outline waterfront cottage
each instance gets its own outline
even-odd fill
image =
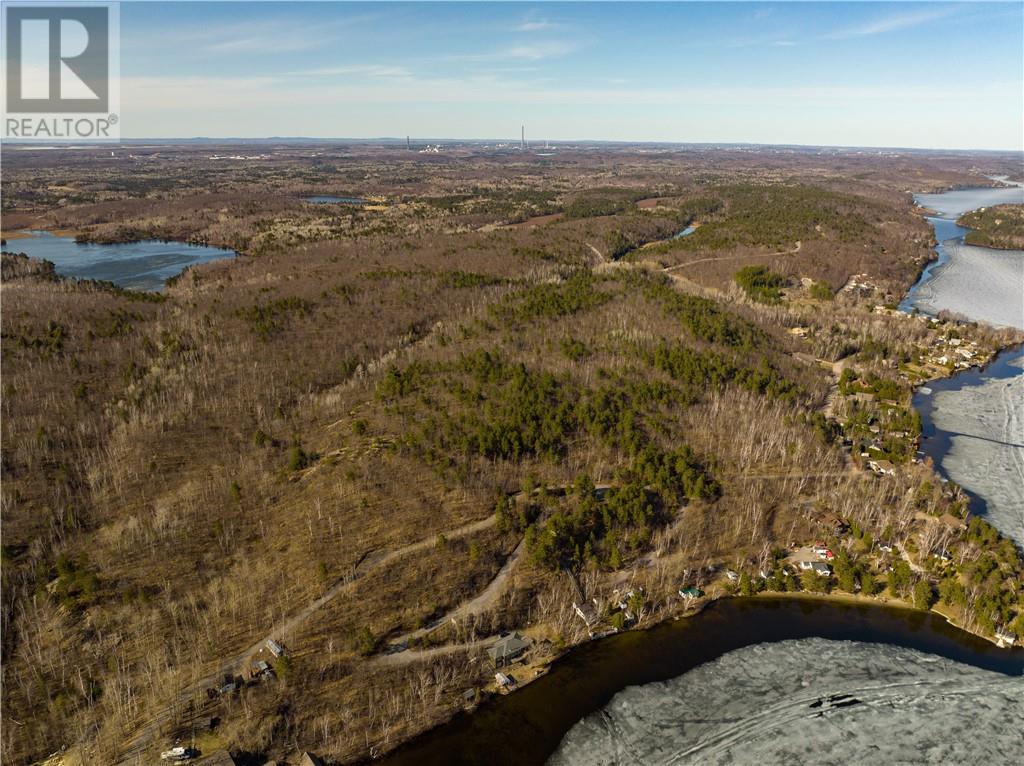
[[[819,561],[804,560],[799,562],[799,568],[802,570],[809,570],[814,572],[819,575],[828,576],[832,575],[832,570],[829,565]]]
[[[510,664],[522,655],[530,644],[517,632],[499,638],[487,651],[496,669]]]

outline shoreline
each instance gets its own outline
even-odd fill
[[[512,717],[519,708],[532,709],[537,698],[546,692],[533,689],[517,699],[535,681],[556,672],[574,674],[582,686],[590,685],[585,668],[595,658],[610,658],[633,651],[646,658],[643,644],[638,650],[636,640],[656,647],[670,637],[677,645],[681,637],[717,646],[722,616],[760,607],[787,611],[800,619],[801,604],[837,609],[842,613],[842,607],[870,610],[869,633],[875,617],[881,622],[896,621],[911,625],[910,633],[919,635],[921,620],[942,618],[937,624],[947,627],[939,632],[943,640],[957,644],[964,653],[957,661],[973,664],[966,657],[981,651],[976,667],[991,667],[994,663],[1011,669],[999,671],[1012,677],[1020,675],[1018,665],[1024,651],[1019,647],[1003,651],[990,641],[984,642],[991,650],[978,650],[969,645],[980,636],[957,625],[948,615],[934,609],[920,611],[901,599],[865,597],[854,594],[826,594],[802,592],[778,592],[745,596],[718,594],[683,612],[668,609],[660,618],[642,626],[585,640],[568,648],[546,662],[543,671],[508,694],[486,694],[472,708],[461,708],[373,759],[365,758],[352,762],[366,765],[379,759],[388,764],[437,763],[430,755],[444,749],[444,741],[454,738],[469,737],[476,739],[494,723],[494,718]],[[739,637],[723,635],[724,648],[711,650],[715,656],[700,658],[686,671],[742,647],[807,637],[756,633],[756,640],[747,640],[750,634]],[[819,637],[829,640],[879,642],[860,633],[846,638],[829,626]],[[659,680],[644,677],[647,669],[636,669],[638,677],[611,691],[610,697],[628,687]],[[655,672],[662,680],[679,676],[660,667]],[[913,647],[922,652],[949,657],[943,650]],[[672,622],[680,622],[679,635],[672,637]],[[727,612],[713,609],[717,603],[727,608]],[[675,652],[685,662],[687,652]],[[700,616],[709,620],[706,624],[693,618]],[[619,643],[604,640],[619,637]],[[598,701],[597,710],[608,701]],[[783,632],[790,623],[784,618]],[[894,645],[910,645],[896,641]]]
[[[27,227],[1,232],[0,233],[0,238],[8,242],[20,240],[38,238],[41,231],[52,235],[56,237],[69,238],[75,239],[83,231],[74,229],[38,229]]]
[[[934,209],[942,206],[931,192],[913,193],[914,206],[922,212],[932,231],[931,259],[923,265],[918,277],[900,302],[900,310],[908,313],[915,312],[936,321],[941,311],[930,312],[914,304],[922,289],[939,279],[954,266],[954,257],[962,259],[956,267],[962,272],[964,255],[957,248],[973,248],[993,256],[1014,252],[1012,248],[997,248],[970,244],[967,239],[976,230],[961,223],[964,217],[978,210],[993,206],[984,204],[962,211],[941,211]],[[925,379],[911,381],[911,408],[922,419],[926,417],[933,431],[938,428],[930,414],[930,407],[914,406],[914,400],[919,397],[919,390],[938,381],[954,381],[963,373],[973,373],[984,377],[987,370],[1008,355],[1014,355],[1024,347],[1024,342],[1019,339],[1020,328],[1012,325],[1001,325],[991,319],[981,319],[964,316],[964,321],[1018,333],[1017,339],[996,344],[988,358],[981,362],[962,369],[948,369]],[[958,485],[962,484],[941,467],[943,462],[950,454],[949,447],[934,455],[927,455],[922,451],[923,432],[914,447],[918,455],[929,462],[933,472],[942,479]],[[969,517],[975,515],[986,520],[990,499],[976,491],[963,488],[969,500]],[[992,185],[950,189],[951,192],[993,189],[1013,189],[1022,186],[999,177],[986,177]],[[932,301],[951,303],[949,296],[932,290]],[[1020,548],[1020,543],[1000,530],[1000,535]],[[951,236],[944,239],[943,226]],[[1003,319],[998,314],[992,319]]]
[[[135,294],[163,294],[190,270],[220,261],[234,261],[245,255],[235,249],[188,241],[156,238],[119,241],[80,241],[74,231],[69,229],[26,229],[19,229],[19,236],[4,243],[3,252],[15,257],[25,256],[33,263],[50,265],[59,281],[73,285],[106,285]],[[177,258],[176,262],[165,261],[168,254]]]
[[[477,702],[471,706],[454,709],[422,731],[398,743],[391,749],[373,759],[362,759],[352,762],[359,765],[368,764],[382,758],[387,761],[402,751],[459,719],[472,718],[480,707],[497,699],[516,695],[539,680],[546,677],[558,666],[571,663],[581,652],[614,637],[635,634],[644,635],[658,629],[664,629],[674,622],[689,621],[702,616],[717,604],[726,604],[741,601],[792,604],[803,602],[814,604],[865,607],[881,610],[895,610],[907,616],[924,616],[934,614],[952,629],[974,638],[983,640],[1000,651],[1000,656],[1010,658],[1022,649],[1016,646],[1005,647],[992,638],[964,626],[948,612],[934,606],[926,610],[916,608],[906,600],[890,596],[865,596],[847,592],[821,593],[802,591],[782,592],[764,591],[748,596],[719,592],[701,599],[699,603],[690,605],[680,601],[673,607],[667,608],[655,619],[626,629],[600,633],[565,648],[536,666],[531,675],[518,682],[515,689],[506,692],[482,690]]]
[[[994,404],[1003,400],[985,398],[981,391],[999,391],[1001,385],[1011,386],[1019,375],[1019,366],[1012,363],[1024,354],[1024,342],[1003,344],[987,363],[956,371],[953,375],[927,381],[929,387],[922,391],[922,386],[915,386],[910,405],[920,416],[924,425],[917,447],[918,457],[923,460],[930,460],[934,471],[944,480],[958,485],[968,498],[970,515],[980,517],[996,527],[1006,526],[1006,531],[1000,531],[1001,536],[1012,541],[1018,549],[1024,549],[1024,540],[1012,497],[1008,491],[1014,484],[1011,476],[999,481],[1002,471],[985,473],[972,470],[962,442],[958,445],[953,442],[958,437],[966,438],[995,439],[997,443],[984,448],[998,450],[980,459],[982,465],[993,465],[986,460],[995,460],[1006,470],[1014,470],[1013,449],[1021,447],[1014,437],[1016,429],[1003,420],[990,423],[988,436],[977,436],[975,430],[964,426],[965,413],[976,411],[968,405]],[[986,421],[983,413],[968,422],[983,425]],[[979,463],[975,459],[972,467],[977,470]],[[942,397],[943,405],[937,403],[936,397]]]

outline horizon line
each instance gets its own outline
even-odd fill
[[[887,145],[813,144],[748,141],[676,141],[633,139],[554,139],[539,137],[532,140],[535,149],[537,143],[542,141],[565,144],[604,144],[626,146],[703,147],[741,147],[860,150],[978,153],[1024,154],[1024,148],[961,148]],[[280,142],[356,143],[406,144],[408,137],[398,136],[351,137],[321,137],[296,135],[292,136],[256,136],[124,137],[116,139],[77,140],[57,138],[45,141],[34,138],[6,138],[1,143],[29,147],[37,145],[41,148],[51,145],[72,146],[112,146],[128,143],[153,142],[165,144],[215,142],[263,143]],[[414,140],[420,144],[470,144],[507,143],[519,150],[520,138],[501,137],[481,138],[423,137]]]

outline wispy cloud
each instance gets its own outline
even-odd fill
[[[560,25],[547,20],[533,20],[524,22],[513,28],[513,31],[520,32],[532,32],[549,30],[559,28]]]
[[[580,49],[580,44],[569,40],[548,40],[527,43],[508,45],[491,51],[474,53],[454,53],[431,57],[430,62],[534,62],[556,57],[565,56]]]
[[[837,30],[825,35],[825,39],[844,39],[884,34],[920,26],[953,15],[958,9],[954,6],[942,6],[892,14],[876,18],[865,23]]]
[[[192,54],[208,55],[275,54],[316,50],[335,44],[352,34],[352,27],[376,20],[376,16],[362,15],[336,20],[324,25],[284,18],[266,19],[258,21],[241,21],[237,23],[198,28],[194,27],[162,29],[160,36],[147,36],[144,46],[150,50],[163,44],[180,48],[187,47]],[[142,47],[135,38],[136,47]]]
[[[357,65],[317,68],[288,73],[294,76],[327,77],[345,77],[349,76],[362,77],[391,78],[406,78],[412,76],[411,71],[405,67],[392,65],[368,64],[364,65]]]
[[[643,105],[742,106],[747,108],[785,104],[795,107],[847,105],[852,102],[874,102],[904,105],[909,102],[933,104],[948,98],[966,98],[972,92],[987,99],[998,99],[1020,87],[1016,82],[988,82],[982,90],[949,88],[945,85],[810,86],[734,87],[706,86],[633,87],[626,83],[610,82],[607,87],[565,87],[549,79],[509,79],[492,76],[467,75],[459,77],[415,77],[368,82],[360,76],[341,82],[324,79],[288,77],[127,77],[122,79],[123,101],[136,110],[154,113],[179,110],[180,104],[187,103],[190,110],[202,109],[219,110],[247,107],[325,104],[486,103],[608,105]]]
[[[533,61],[570,54],[578,49],[578,45],[568,41],[548,41],[532,44],[518,45],[507,48],[499,52],[499,56],[509,58]]]

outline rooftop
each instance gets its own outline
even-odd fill
[[[488,649],[488,654],[492,660],[504,659],[516,656],[524,651],[530,645],[517,631],[499,639]]]

